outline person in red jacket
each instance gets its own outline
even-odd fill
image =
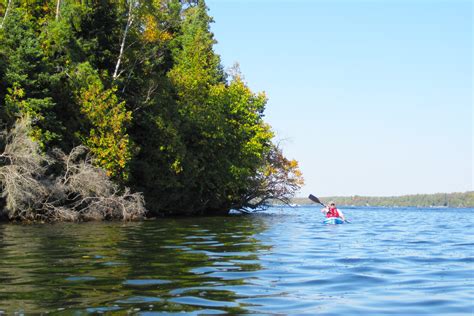
[[[321,209],[321,212],[325,214],[327,218],[337,217],[343,219],[341,220],[345,221],[345,218],[341,210],[338,210],[334,202],[330,202],[325,208]]]

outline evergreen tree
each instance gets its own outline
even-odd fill
[[[144,193],[148,208],[154,213],[175,214],[196,214],[227,213],[230,208],[258,207],[270,198],[286,199],[303,181],[296,162],[287,160],[272,143],[273,134],[270,127],[262,120],[267,96],[253,93],[237,73],[228,78],[213,47],[216,42],[210,28],[211,21],[205,1],[153,0],[32,0],[28,1],[6,1],[0,8],[0,117],[2,127],[11,128],[18,117],[28,116],[33,121],[31,135],[46,152],[57,146],[67,151],[78,145],[86,145],[95,158],[93,162],[117,182]]]
[[[58,89],[60,77],[55,71],[52,64],[43,51],[40,40],[37,35],[39,27],[36,23],[37,18],[30,12],[37,13],[30,7],[24,8],[10,8],[10,12],[0,31],[0,53],[1,59],[0,72],[0,117],[4,124],[10,127],[19,116],[30,116],[34,124],[31,136],[40,143],[43,148],[51,141],[59,139],[62,125],[58,124],[55,109],[56,103],[53,97],[54,91]]]

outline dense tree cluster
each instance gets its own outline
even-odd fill
[[[0,119],[3,129],[12,130],[18,120],[31,120],[29,135],[44,153],[58,149],[67,153],[78,146],[86,146],[92,155],[95,166],[100,167],[120,187],[128,186],[134,191],[143,192],[148,210],[153,214],[223,214],[232,209],[258,208],[272,199],[287,201],[301,185],[303,181],[296,162],[285,158],[278,147],[272,143],[273,133],[263,119],[266,95],[252,92],[236,70],[230,75],[224,71],[219,57],[213,50],[215,40],[210,28],[211,19],[204,0],[0,0]]]

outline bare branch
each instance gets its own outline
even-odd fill
[[[278,145],[274,145],[265,159],[265,164],[263,168],[257,172],[251,181],[253,183],[252,187],[246,195],[239,201],[232,206],[233,209],[255,210],[266,206],[272,201],[278,200],[285,204],[289,204],[291,199],[304,182],[301,172],[299,171],[297,162],[286,159]]]
[[[131,220],[143,217],[146,212],[142,193],[131,193],[128,188],[119,188],[106,174],[104,170],[94,166],[88,148],[84,146],[74,147],[68,156],[58,149],[54,149],[47,154],[42,153],[37,143],[31,140],[28,135],[31,125],[27,117],[19,120],[11,131],[4,136],[6,145],[3,153],[0,154],[0,180],[1,198],[5,199],[6,205],[4,211],[11,220],[34,221],[67,221],[113,219]],[[52,173],[51,170],[62,170],[58,173]]]

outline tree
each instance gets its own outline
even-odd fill
[[[285,201],[303,182],[296,162],[287,160],[272,142],[273,132],[263,119],[267,99],[264,93],[254,93],[241,78],[238,71],[228,76],[223,70],[219,56],[214,51],[215,38],[210,29],[212,21],[205,2],[201,0],[102,0],[98,1],[62,0],[12,1],[0,6],[0,116],[1,126],[11,130],[19,117],[29,117],[32,122],[28,133],[45,154],[57,147],[64,152],[69,152],[78,146],[87,146],[95,168],[100,168],[116,183],[144,193],[149,209],[158,214],[225,214],[232,208],[255,208],[268,202],[269,198],[278,198]]]
[[[128,166],[131,156],[131,151],[129,137],[127,133],[127,126],[131,121],[132,117],[131,112],[126,110],[125,103],[118,100],[115,87],[106,89],[96,71],[87,62],[79,65],[74,75],[74,80],[77,87],[76,96],[81,112],[84,116],[84,120],[85,130],[80,137],[83,139],[83,143],[90,148],[95,157],[95,161],[98,165],[106,170],[108,175],[116,179],[126,179],[128,176]]]
[[[204,1],[198,1],[196,5],[192,5],[185,10],[181,33],[176,39],[176,44],[173,52],[174,66],[168,74],[176,91],[177,105],[180,116],[180,134],[185,149],[179,163],[179,171],[176,175],[178,186],[169,190],[165,196],[176,197],[170,212],[209,213],[226,214],[232,207],[239,208],[250,206],[248,198],[255,190],[255,175],[275,160],[268,160],[269,154],[274,149],[271,141],[273,134],[270,128],[263,120],[263,114],[266,102],[265,94],[254,94],[245,84],[238,73],[228,82],[220,64],[220,57],[213,52],[214,38],[209,26],[212,20],[208,15]],[[294,191],[300,182],[296,181],[291,183],[292,189],[285,192],[285,196]],[[281,162],[273,167],[280,171],[288,166]],[[260,188],[257,192],[261,194],[265,191],[264,182],[259,182]],[[284,185],[284,174],[289,174],[282,171],[279,184]],[[264,197],[259,205],[269,200]],[[292,170],[296,171],[298,165],[294,165]]]
[[[32,135],[44,148],[49,142],[60,138],[61,124],[57,124],[54,108],[56,104],[52,96],[52,92],[58,85],[60,77],[53,70],[41,47],[41,42],[36,34],[37,28],[34,20],[24,8],[10,8],[11,13],[0,31],[0,55],[3,61],[1,66],[0,91],[1,120],[11,126],[18,117],[27,115],[33,119]]]

